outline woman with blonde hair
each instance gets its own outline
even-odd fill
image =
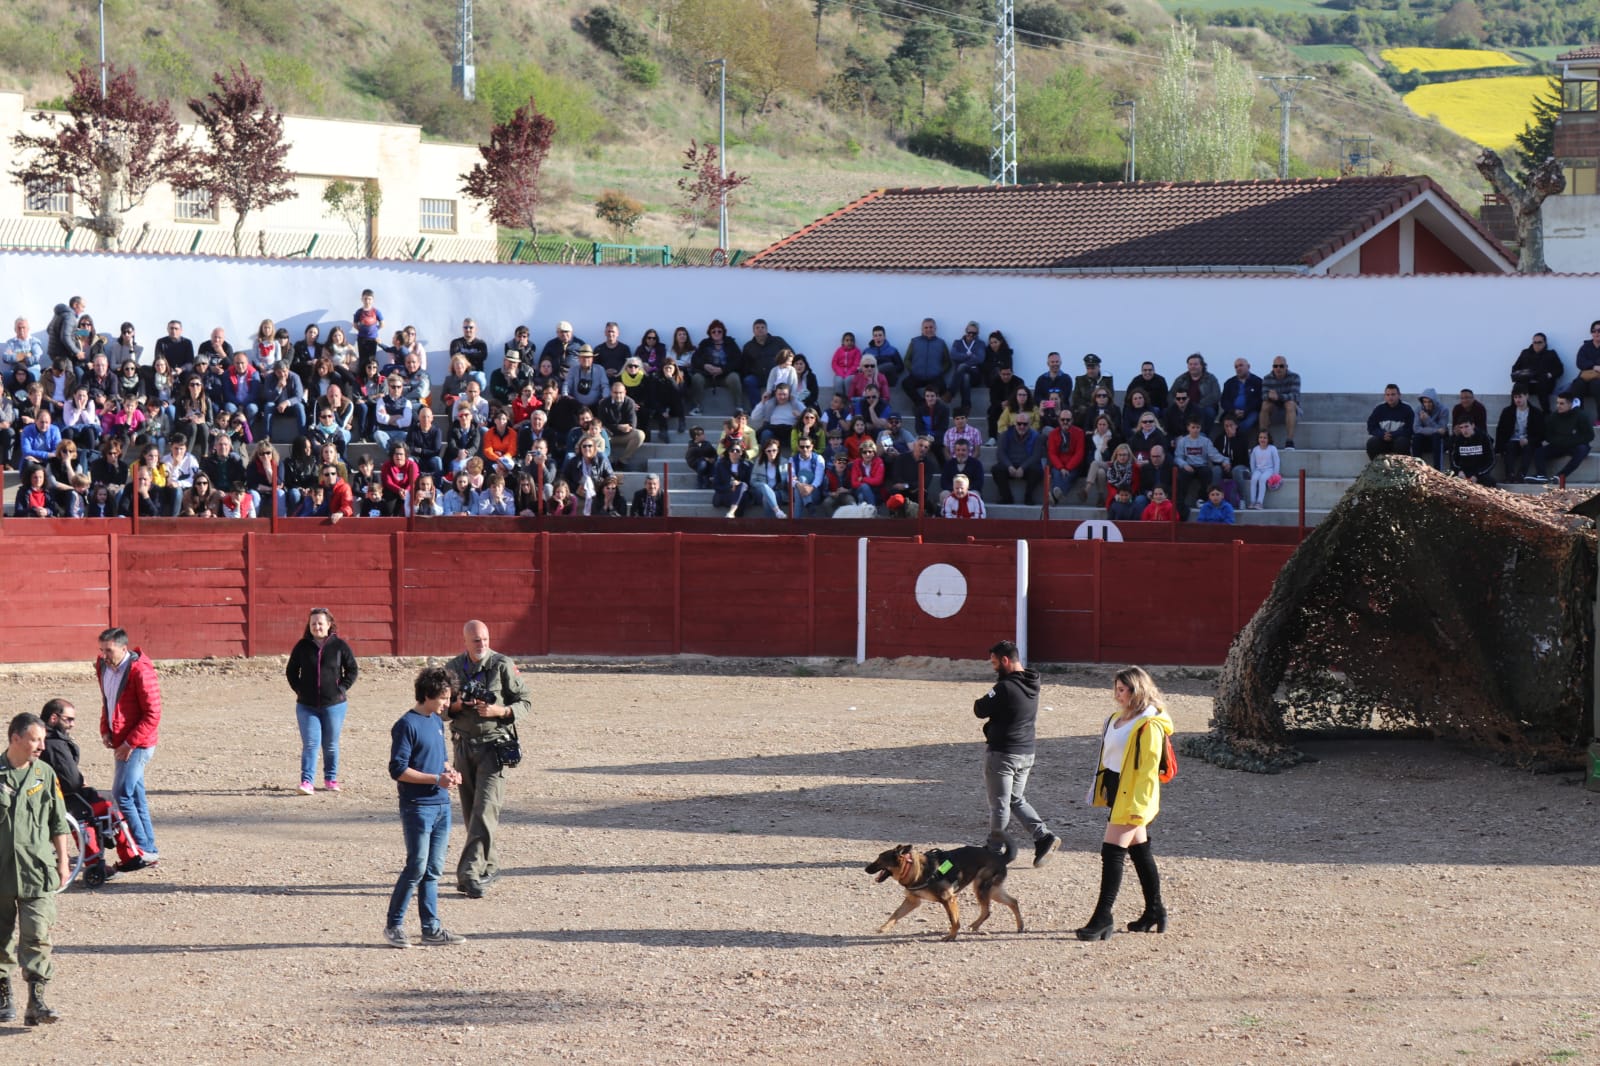
[[[1159,876],[1149,841],[1149,826],[1159,811],[1161,762],[1173,724],[1164,707],[1163,696],[1146,670],[1132,665],[1114,675],[1113,697],[1117,710],[1108,717],[1102,731],[1100,755],[1090,797],[1092,806],[1111,808],[1101,850],[1102,870],[1098,903],[1088,923],[1075,931],[1080,940],[1107,940],[1115,930],[1112,912],[1122,881],[1125,858],[1131,857],[1146,901],[1140,918],[1127,924],[1129,932],[1165,932],[1168,914],[1161,898]]]

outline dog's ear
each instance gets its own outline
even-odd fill
[[[895,850],[897,855],[907,855],[913,853],[913,845],[908,844],[898,846]]]

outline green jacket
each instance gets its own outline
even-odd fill
[[[496,696],[492,702],[511,708],[511,718],[482,718],[472,711],[447,712],[453,735],[460,738],[475,739],[497,739],[508,734],[517,719],[531,711],[531,698],[525,683],[512,660],[502,654],[491,651],[481,663],[473,664],[465,652],[450,660],[446,668],[463,683],[479,676]]]
[[[56,853],[51,839],[70,833],[64,801],[54,770],[39,758],[22,768],[11,768],[0,758],[0,897],[41,898],[59,889]]]
[[[1574,409],[1565,414],[1555,410],[1545,414],[1543,438],[1552,448],[1569,451],[1582,444],[1591,444],[1594,438],[1591,413],[1585,409]]]

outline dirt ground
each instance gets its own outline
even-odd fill
[[[443,921],[470,939],[460,948],[393,951],[380,940],[385,903],[404,853],[386,761],[389,724],[408,706],[416,663],[371,662],[355,691],[344,739],[344,794],[297,795],[298,738],[280,660],[161,666],[167,710],[148,780],[163,863],[92,892],[74,888],[62,897],[55,1002],[67,1020],[47,1031],[2,1030],[11,1062],[191,1063],[568,1061],[606,1063],[1521,1063],[1600,1061],[1600,953],[1596,953],[1600,802],[1569,776],[1527,776],[1436,744],[1366,740],[1315,745],[1320,761],[1274,777],[1237,774],[1186,758],[1152,833],[1173,918],[1171,931],[1083,945],[1071,936],[1093,908],[1102,818],[1082,805],[1101,717],[1109,708],[1109,671],[1048,674],[1032,798],[1066,844],[1043,869],[1017,864],[1008,885],[1021,902],[1028,930],[1015,934],[1002,911],[984,933],[941,944],[942,915],[925,906],[887,937],[874,932],[901,897],[862,869],[886,845],[980,843],[985,832],[979,727],[969,708],[990,678],[983,664],[902,664],[863,670],[775,663],[755,677],[723,664],[529,664],[535,702],[499,845],[505,877],[479,902],[443,892]],[[87,778],[109,786],[111,760],[92,735],[98,697],[87,667],[40,667],[0,678],[13,712],[65,694],[83,707]],[[1208,681],[1162,673],[1180,734],[1206,728]],[[1137,916],[1139,891],[1130,869],[1118,919]]]

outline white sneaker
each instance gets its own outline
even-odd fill
[[[788,515],[780,508],[776,510],[776,518],[781,519],[787,519]]]
[[[726,515],[727,518],[732,519],[736,517],[738,508],[736,504],[728,508]]]

